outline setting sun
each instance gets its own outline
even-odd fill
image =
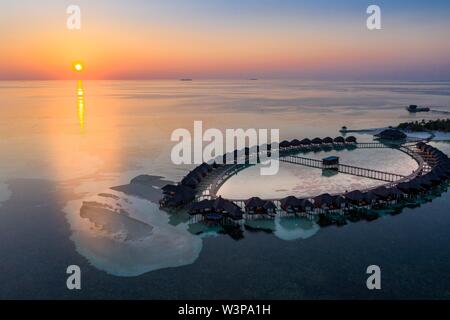
[[[75,71],[80,72],[84,69],[84,66],[80,63],[74,63],[73,68],[74,66]]]

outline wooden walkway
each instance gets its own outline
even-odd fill
[[[291,155],[286,157],[280,158],[280,161],[293,164],[306,166],[321,169],[328,169],[335,170],[341,173],[364,177],[372,179],[384,181],[389,182],[393,182],[404,178],[405,176],[403,175],[371,169],[348,165],[344,164],[340,164],[336,166],[331,166],[323,165],[321,160],[314,159]]]

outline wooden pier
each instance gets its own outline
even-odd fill
[[[342,164],[337,164],[337,171],[341,173],[364,177],[372,179],[384,181],[389,182],[394,182],[398,180],[402,179],[406,176],[403,175],[371,169],[348,165]],[[291,155],[286,157],[280,158],[280,161],[293,164],[306,166],[321,169],[335,169],[335,166],[329,166],[323,165],[322,160],[314,159]]]

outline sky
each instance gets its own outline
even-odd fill
[[[126,0],[72,0],[68,1],[54,0],[0,0],[0,38],[2,42],[0,53],[0,80],[27,79],[72,79],[81,76],[74,73],[71,67],[75,61],[82,61],[85,66],[82,77],[88,79],[161,79],[184,78],[293,78],[313,80],[450,80],[450,1],[431,0],[427,1],[401,0],[379,1],[350,0],[346,1],[302,0]],[[371,3],[381,7],[382,30],[368,30],[366,26],[367,8]],[[68,16],[66,10],[69,5],[78,5],[81,10],[81,30],[67,30],[66,23]]]

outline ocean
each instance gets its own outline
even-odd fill
[[[299,139],[340,135],[339,128],[360,129],[394,126],[401,122],[446,117],[438,112],[411,114],[404,109],[409,104],[430,106],[433,110],[450,111],[450,82],[333,82],[286,80],[197,80],[193,81],[1,81],[0,134],[0,299],[43,299],[107,298],[114,299],[320,299],[439,299],[450,298],[450,233],[449,196],[447,192],[415,208],[405,208],[399,215],[387,215],[369,223],[365,221],[323,228],[304,218],[254,222],[237,230],[229,230],[190,222],[186,212],[169,212],[159,209],[160,187],[167,183],[179,181],[194,165],[175,165],[171,160],[171,133],[180,127],[192,131],[194,121],[202,120],[204,128],[279,128],[281,139]],[[219,191],[225,197],[244,198],[256,195],[263,197],[279,197],[288,195],[311,196],[324,192],[337,192],[376,185],[373,180],[340,174],[327,178],[316,169],[282,164],[278,175],[264,178],[255,167],[246,170],[229,180]],[[350,164],[406,174],[415,168],[416,163],[396,150],[342,151],[338,153],[342,160]],[[151,176],[152,187],[139,197],[112,187],[125,185],[140,173]],[[383,290],[368,290],[366,268],[373,264],[381,266]],[[66,285],[68,265],[79,265],[82,273],[82,290],[68,290]],[[450,142],[437,140],[431,144],[450,155]],[[101,203],[103,210],[82,210],[83,202]],[[373,141],[371,134],[355,133],[359,141]],[[325,153],[308,155],[320,159]]]

